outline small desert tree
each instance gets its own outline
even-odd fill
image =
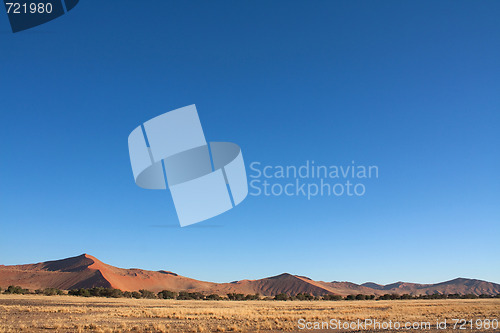
[[[323,296],[323,300],[336,301],[342,300],[343,298],[342,296],[338,295],[328,294]]]
[[[60,295],[64,294],[63,293],[62,290],[55,288],[46,288],[45,290],[44,288],[43,294],[47,296]]]
[[[118,298],[119,298],[123,297],[123,293],[122,290],[114,288],[110,290],[107,297]]]
[[[288,295],[284,293],[279,293],[281,294],[277,294],[274,298],[274,300],[276,300],[285,301],[289,299]]]
[[[208,295],[204,298],[207,300],[221,300],[222,298],[217,294],[211,294],[209,295]]]
[[[229,300],[234,300],[238,301],[243,300],[245,299],[245,295],[243,294],[234,293],[231,293],[227,294]]]
[[[256,294],[250,294],[246,295],[244,299],[247,300],[258,300],[260,299],[260,295],[258,293]]]
[[[14,286],[10,285],[4,292],[6,294],[24,294],[29,293],[29,291],[28,289],[24,289],[19,286]]]
[[[69,291],[68,294],[71,295],[77,296],[90,297],[92,296],[89,290],[84,288],[79,288],[81,289],[74,289]]]
[[[157,294],[158,298],[163,299],[175,299],[177,297],[177,293],[172,291],[166,290],[162,290],[164,291],[161,291]]]
[[[139,290],[140,293],[142,298],[146,298],[151,299],[156,298],[156,295],[151,291],[143,289]]]

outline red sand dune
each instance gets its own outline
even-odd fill
[[[360,285],[348,282],[333,282],[315,281],[306,277],[285,273],[277,276],[256,280],[243,280],[230,283],[215,283],[196,280],[185,277],[166,271],[151,271],[139,269],[124,269],[108,265],[89,255],[84,254],[79,256],[65,259],[34,264],[7,266],[0,265],[0,287],[5,288],[10,285],[18,285],[24,288],[32,289],[57,288],[66,290],[78,288],[104,287],[120,289],[124,291],[133,291],[145,289],[157,292],[163,290],[182,291],[224,294],[233,293],[253,294],[258,293],[265,296],[270,296],[282,293],[290,295],[301,293],[307,293],[318,296],[328,294],[348,295],[353,294],[411,294],[415,295],[440,293],[453,294],[484,294],[493,295],[500,294],[500,285],[480,280],[466,279],[461,278],[437,284],[420,284],[399,282],[385,286],[372,283]]]

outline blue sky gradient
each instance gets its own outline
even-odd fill
[[[286,272],[303,275],[317,280],[390,283],[399,280],[425,283],[442,281],[461,276],[500,282],[500,174],[500,42],[500,1],[250,1],[246,2],[212,1],[99,2],[82,0],[71,12],[45,25],[12,35],[5,12],[0,15],[1,144],[0,230],[0,264],[30,263],[88,253],[111,265],[155,270],[164,269],[201,280],[225,282],[247,278],[261,278]],[[367,181],[367,191],[364,197],[248,197],[240,206],[220,216],[188,228],[180,228],[169,192],[141,190],[134,183],[127,148],[127,136],[136,126],[164,112],[195,103],[208,141],[231,141],[241,146],[247,167],[254,161],[272,165],[299,165],[309,160],[328,165],[378,165],[380,178]]]

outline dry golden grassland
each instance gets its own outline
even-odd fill
[[[500,319],[500,299],[452,300],[408,300],[386,301],[218,301],[189,301],[167,300],[89,298],[70,296],[0,295],[0,332],[181,332],[275,332],[279,331],[294,332],[346,332],[332,329],[314,330],[299,329],[299,318],[309,322],[324,322],[333,319],[348,321],[371,319],[380,321],[417,322],[423,321],[432,323],[433,328],[425,332],[437,332],[434,327],[436,320],[448,320],[448,326],[453,326],[451,319]],[[500,328],[487,330],[466,330],[473,332],[500,332]],[[463,330],[446,329],[439,332],[465,332]],[[399,332],[414,332],[423,330],[399,330]],[[364,329],[358,332],[375,332]],[[396,330],[382,330],[387,333]]]

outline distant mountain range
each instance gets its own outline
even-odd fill
[[[307,293],[317,296],[332,294],[345,296],[351,294],[369,294],[373,295],[394,294],[428,295],[433,294],[476,294],[496,295],[500,293],[500,284],[472,279],[459,278],[441,283],[431,284],[420,284],[404,282],[399,282],[387,285],[381,285],[371,282],[359,285],[351,282],[334,282],[315,281],[303,276],[294,275],[286,273],[276,276],[255,280],[244,280],[227,283],[215,283],[196,280],[167,271],[151,271],[139,269],[123,269],[108,265],[87,254],[65,259],[32,264],[5,266],[0,264],[0,287],[5,288],[10,285],[16,285],[30,289],[56,288],[66,290],[78,288],[104,287],[120,289],[124,291],[133,291],[144,289],[156,292],[163,290],[214,293],[221,295],[232,293],[253,294],[258,293],[265,296],[271,296],[281,293],[292,295],[300,293]]]

